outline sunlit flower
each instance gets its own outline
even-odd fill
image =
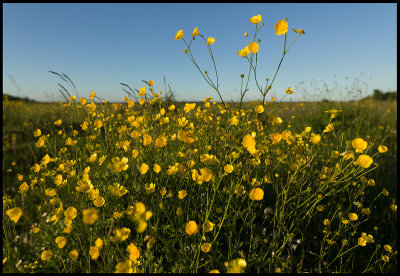
[[[211,37],[209,37],[206,42],[206,45],[210,45],[214,43],[215,42],[215,38]]]
[[[367,155],[364,154],[359,156],[358,157],[356,161],[356,164],[360,165],[362,168],[366,168],[370,167],[373,162],[372,156],[371,158],[369,155]]]
[[[211,244],[207,243],[203,243],[201,246],[201,251],[205,252],[203,253],[207,253],[209,252],[211,248]]]
[[[274,27],[276,35],[281,35],[286,34],[288,30],[288,25],[286,17],[284,20],[280,20],[276,23]]]
[[[263,105],[257,105],[255,108],[255,112],[260,114],[261,113],[265,112],[264,111],[264,109]]]
[[[350,213],[349,212],[348,217],[350,220],[350,221],[354,221],[358,220],[358,215],[354,213]]]
[[[188,235],[192,235],[198,233],[199,229],[198,231],[198,226],[196,222],[194,221],[189,221],[186,226],[185,229],[185,230]]]
[[[360,152],[364,151],[367,147],[367,142],[365,141],[361,138],[357,138],[353,140],[352,141],[352,147],[357,151],[355,152]]]
[[[180,199],[184,199],[188,194],[186,190],[180,190],[178,193],[178,198]]]
[[[47,261],[53,256],[53,252],[50,250],[46,250],[42,252],[41,256],[41,260],[46,261]]]
[[[90,225],[94,223],[98,220],[98,214],[96,209],[94,208],[87,208],[89,209],[85,209],[82,211],[83,217],[83,223],[87,225]]]
[[[16,223],[18,222],[20,218],[23,214],[23,212],[21,208],[17,207],[11,209],[8,209],[6,212],[6,213],[13,222]]]
[[[261,15],[259,14],[257,15],[256,15],[252,17],[249,19],[250,23],[255,24],[260,23],[262,19]]]
[[[264,195],[264,191],[260,188],[254,188],[250,191],[249,196],[251,200],[253,200],[257,201],[262,200]]]
[[[378,150],[380,153],[384,153],[388,151],[388,148],[386,146],[382,145],[380,145],[379,147],[378,145]]]
[[[71,250],[69,253],[69,258],[74,261],[78,258],[79,254],[77,250]]]
[[[183,35],[183,33],[182,29],[178,31],[175,36],[175,40],[179,40],[182,39]]]
[[[95,246],[90,246],[89,250],[89,254],[91,258],[91,259],[96,260],[97,260],[98,256],[99,258],[100,252],[100,248],[99,248]]]
[[[67,239],[65,237],[61,236],[60,236],[56,238],[55,241],[57,243],[58,247],[62,249],[66,244],[67,243]]]
[[[193,29],[192,37],[194,37],[198,35],[199,34],[198,27],[195,27],[194,31]]]
[[[253,53],[257,53],[259,50],[259,45],[255,42],[251,42],[248,46],[249,51]]]
[[[126,250],[129,254],[129,258],[132,262],[136,263],[140,255],[140,251],[139,250],[134,243],[130,243],[127,247]]]
[[[139,170],[142,175],[147,173],[148,169],[149,171],[149,167],[146,163],[142,163],[142,164],[139,169]]]

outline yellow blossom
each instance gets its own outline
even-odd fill
[[[262,19],[261,15],[259,14],[257,15],[256,15],[252,17],[249,19],[250,23],[255,24],[260,23]]]
[[[179,40],[182,39],[183,35],[183,33],[182,29],[178,31],[175,36],[175,40]]]
[[[199,34],[198,27],[195,27],[194,31],[193,29],[192,37],[194,37],[198,35]]]
[[[206,45],[210,45],[214,43],[215,42],[215,38],[211,37],[209,37],[206,42]]]
[[[281,35],[286,34],[288,30],[288,25],[286,17],[284,20],[279,20],[274,26],[275,31],[276,35]]]
[[[6,213],[9,217],[14,223],[17,223],[20,218],[23,214],[23,212],[21,208],[17,207],[11,209],[8,209],[6,212]]]
[[[189,221],[186,225],[185,230],[188,235],[192,235],[198,233],[199,229],[198,231],[198,226],[196,222],[194,221]]]

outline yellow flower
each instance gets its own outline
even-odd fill
[[[134,243],[130,243],[127,247],[126,250],[129,254],[129,258],[132,262],[136,263],[140,255],[140,251],[139,250]]]
[[[41,136],[41,131],[42,130],[38,129],[34,131],[34,137],[38,137]]]
[[[384,244],[384,248],[387,252],[391,252],[392,251],[392,247],[390,245],[386,244],[385,246]]]
[[[255,112],[260,114],[261,113],[265,112],[264,111],[264,109],[263,105],[257,105],[255,108]]]
[[[200,171],[201,176],[203,181],[205,182],[209,182],[212,178],[213,177],[213,173],[212,170],[211,170],[207,168],[201,168]]]
[[[214,223],[213,223],[210,221],[208,219],[205,225],[205,232],[209,232],[213,230],[214,228]]]
[[[271,134],[271,139],[273,143],[274,144],[279,143],[281,141],[282,137],[283,136],[279,133],[275,132]]]
[[[23,214],[23,212],[21,208],[17,207],[11,209],[8,209],[6,212],[6,213],[9,217],[14,223],[17,223],[20,218]]]
[[[178,31],[175,36],[175,40],[179,40],[182,39],[183,35],[183,33],[182,29]]]
[[[367,147],[367,142],[362,139],[363,138],[357,138],[353,140],[352,141],[352,146],[355,150],[356,148],[356,152],[360,152],[364,151]]]
[[[389,194],[388,190],[385,188],[383,188],[382,193],[384,196],[388,196]]]
[[[389,257],[387,255],[383,255],[382,258],[383,261],[385,262],[389,262]]]
[[[100,207],[104,205],[105,201],[105,200],[102,196],[98,196],[93,202],[96,207]]]
[[[133,273],[134,271],[132,267],[132,262],[131,260],[127,260],[124,262],[118,262],[115,268],[116,268],[115,273]]]
[[[60,236],[56,238],[55,241],[57,243],[58,247],[62,249],[66,244],[67,243],[67,239],[65,237],[61,236]]]
[[[257,200],[255,201],[262,200],[264,195],[264,191],[260,188],[254,188],[250,191],[249,196],[251,200]]]
[[[238,116],[232,116],[232,117],[228,119],[229,124],[231,125],[235,125],[237,126],[239,122],[238,118],[236,117]]]
[[[24,182],[19,186],[19,190],[22,192],[26,192],[29,188],[29,187],[26,182]]]
[[[71,250],[69,253],[69,258],[74,261],[78,258],[79,254],[77,250]]]
[[[153,169],[153,170],[155,173],[159,173],[161,170],[161,166],[157,164],[154,164]]]
[[[323,132],[323,133],[328,132],[330,132],[334,130],[334,124],[332,123],[330,123],[325,129]]]
[[[94,208],[87,208],[89,209],[85,209],[82,211],[83,215],[83,223],[87,225],[90,225],[94,223],[98,220],[98,214],[96,209]]]
[[[61,125],[62,121],[61,119],[58,120],[53,123],[56,125]]]
[[[255,16],[254,16],[249,19],[250,23],[255,24],[260,23],[262,19],[261,15],[259,14]]]
[[[100,253],[100,248],[99,248],[95,246],[90,246],[89,253],[89,254],[91,258],[91,259],[95,260],[99,257]]]
[[[146,163],[142,163],[142,164],[139,169],[139,170],[142,175],[147,173],[148,169],[149,171],[149,167]]]
[[[380,153],[384,153],[388,151],[388,148],[386,146],[382,145],[381,144],[378,148],[378,150]]]
[[[228,174],[230,174],[234,169],[234,167],[230,164],[228,164],[224,166],[224,171]]]
[[[286,17],[284,20],[280,20],[276,23],[274,27],[276,35],[279,35],[286,34],[288,30],[288,25]]]
[[[250,135],[245,135],[243,138],[242,143],[243,147],[248,148],[255,148],[256,143],[254,137]]]
[[[143,88],[139,88],[139,91],[138,95],[141,96],[145,96],[146,94],[146,87],[141,87]]]
[[[285,89],[285,93],[290,94],[294,93],[294,92],[290,86],[288,89]]]
[[[210,45],[214,43],[215,42],[215,38],[211,37],[209,37],[206,42],[206,45]]]
[[[194,31],[193,29],[192,37],[194,37],[198,35],[199,34],[198,27],[195,27]]]
[[[299,28],[297,31],[295,29],[291,29],[296,33],[298,33],[304,35],[305,34],[304,30],[303,30]]]
[[[84,98],[80,98],[80,101],[81,105],[85,105],[87,102],[88,101]]]
[[[155,184],[153,183],[151,183],[147,186],[149,187],[145,187],[146,194],[149,194],[155,191]]]
[[[373,162],[372,156],[371,158],[369,155],[363,155],[365,154],[361,155],[357,158],[356,163],[357,164],[361,166],[362,168],[366,168],[370,167]]]
[[[349,212],[348,217],[350,221],[354,221],[358,220],[358,215],[354,213],[350,213]]]
[[[93,90],[91,90],[91,93],[89,97],[90,100],[94,99],[95,95],[96,96]]]
[[[149,80],[148,84],[150,85],[148,86],[153,86],[154,85],[154,81],[153,80]]]
[[[143,145],[145,146],[149,145],[152,141],[152,138],[149,134],[145,133],[143,135]]]
[[[114,242],[120,241],[124,241],[125,240],[129,237],[131,230],[129,228],[125,228],[125,227],[121,229],[119,228],[115,228],[113,231],[114,236],[110,236],[110,240]]]
[[[98,248],[102,248],[104,244],[103,240],[99,238],[97,238],[95,242],[95,246]]]
[[[184,199],[188,194],[186,190],[180,190],[178,193],[178,198],[180,199]]]
[[[310,141],[314,144],[319,144],[321,140],[321,136],[318,134],[316,134],[312,133],[310,139]]]
[[[165,136],[163,135],[159,136],[155,141],[155,145],[157,148],[161,148],[166,146],[167,144],[167,140]]]
[[[50,250],[46,250],[44,251],[43,251],[41,255],[41,259],[44,261],[48,261],[53,255],[53,252]]]
[[[329,219],[325,219],[324,218],[323,223],[325,226],[329,224],[330,222],[330,220]]]
[[[189,221],[186,226],[185,228],[186,232],[188,235],[192,235],[198,233],[199,229],[198,231],[198,226],[196,222],[194,221]]]
[[[255,42],[251,42],[248,46],[249,51],[253,53],[257,53],[259,50],[259,45]]]
[[[67,219],[73,220],[71,219],[73,219],[77,216],[77,212],[76,208],[72,207],[69,207],[65,210],[64,215]]]
[[[207,243],[203,243],[201,246],[201,251],[205,252],[203,253],[207,253],[209,252],[211,248],[211,244]]]
[[[139,98],[139,103],[140,105],[144,105],[146,102],[146,100],[142,98]]]
[[[219,273],[221,272],[217,269],[213,269],[209,271],[210,275],[212,273]]]
[[[249,47],[247,46],[237,52],[237,54],[241,56],[242,57],[246,57],[250,52]]]

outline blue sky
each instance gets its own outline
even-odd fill
[[[88,97],[92,89],[102,98],[112,101],[121,101],[125,95],[119,83],[126,83],[135,88],[144,86],[141,80],[154,80],[156,91],[164,90],[163,75],[174,92],[177,100],[188,101],[201,100],[209,95],[218,101],[218,95],[202,78],[200,74],[184,53],[185,46],[183,41],[175,41],[174,36],[179,29],[183,29],[184,38],[190,40],[193,29],[197,26],[202,35],[215,37],[215,42],[212,46],[221,84],[221,92],[225,101],[238,100],[240,92],[240,73],[248,74],[248,62],[237,55],[237,51],[247,45],[244,33],[254,33],[254,25],[249,22],[250,17],[261,13],[264,26],[259,35],[261,41],[258,56],[258,79],[263,84],[266,77],[272,79],[282,54],[284,36],[275,36],[274,25],[279,19],[288,18],[288,43],[297,37],[292,28],[303,28],[306,34],[299,38],[285,57],[269,97],[274,96],[279,100],[284,94],[284,90],[290,86],[296,91],[284,99],[298,101],[303,96],[307,100],[327,98],[335,100],[348,98],[345,91],[357,86],[361,91],[361,97],[371,94],[374,89],[397,91],[397,4],[298,4],[249,3],[204,4],[198,3],[106,4],[3,4],[3,93],[44,101],[63,99],[57,88],[58,78],[47,71],[64,72],[74,81],[80,97]],[[197,38],[193,43],[192,51],[201,68],[213,76],[213,66],[203,41]],[[261,99],[252,75],[246,100]],[[327,94],[326,88],[333,90]]]

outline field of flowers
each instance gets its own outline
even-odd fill
[[[190,44],[184,40],[182,29],[176,33],[175,40],[182,40],[186,45],[185,53],[219,97],[218,103],[208,96],[200,103],[179,103],[161,98],[168,91],[158,92],[157,85],[151,80],[137,90],[125,85],[128,96],[120,103],[110,103],[97,97],[93,90],[87,98],[79,98],[62,86],[66,104],[27,103],[3,99],[3,272],[148,272],[215,272],[284,272],[397,272],[397,102],[357,101],[350,102],[296,103],[278,102],[267,97],[284,58],[296,39],[304,34],[303,29],[293,30],[298,35],[287,48],[288,25],[286,19],[278,21],[274,26],[276,34],[284,36],[284,49],[282,59],[272,80],[267,80],[264,88],[255,80],[261,96],[260,102],[243,103],[251,71],[256,77],[257,55],[260,42],[256,36],[263,26],[260,14],[249,19],[256,27],[254,38],[237,54],[249,62],[249,74],[242,76],[241,100],[237,103],[224,102],[219,91],[218,75],[211,47],[216,39],[204,37],[197,28],[193,31]],[[215,77],[200,69],[189,48],[196,37],[203,38],[215,70]],[[55,73],[74,89],[74,85],[66,75]],[[296,92],[290,87],[284,91],[282,99]]]

